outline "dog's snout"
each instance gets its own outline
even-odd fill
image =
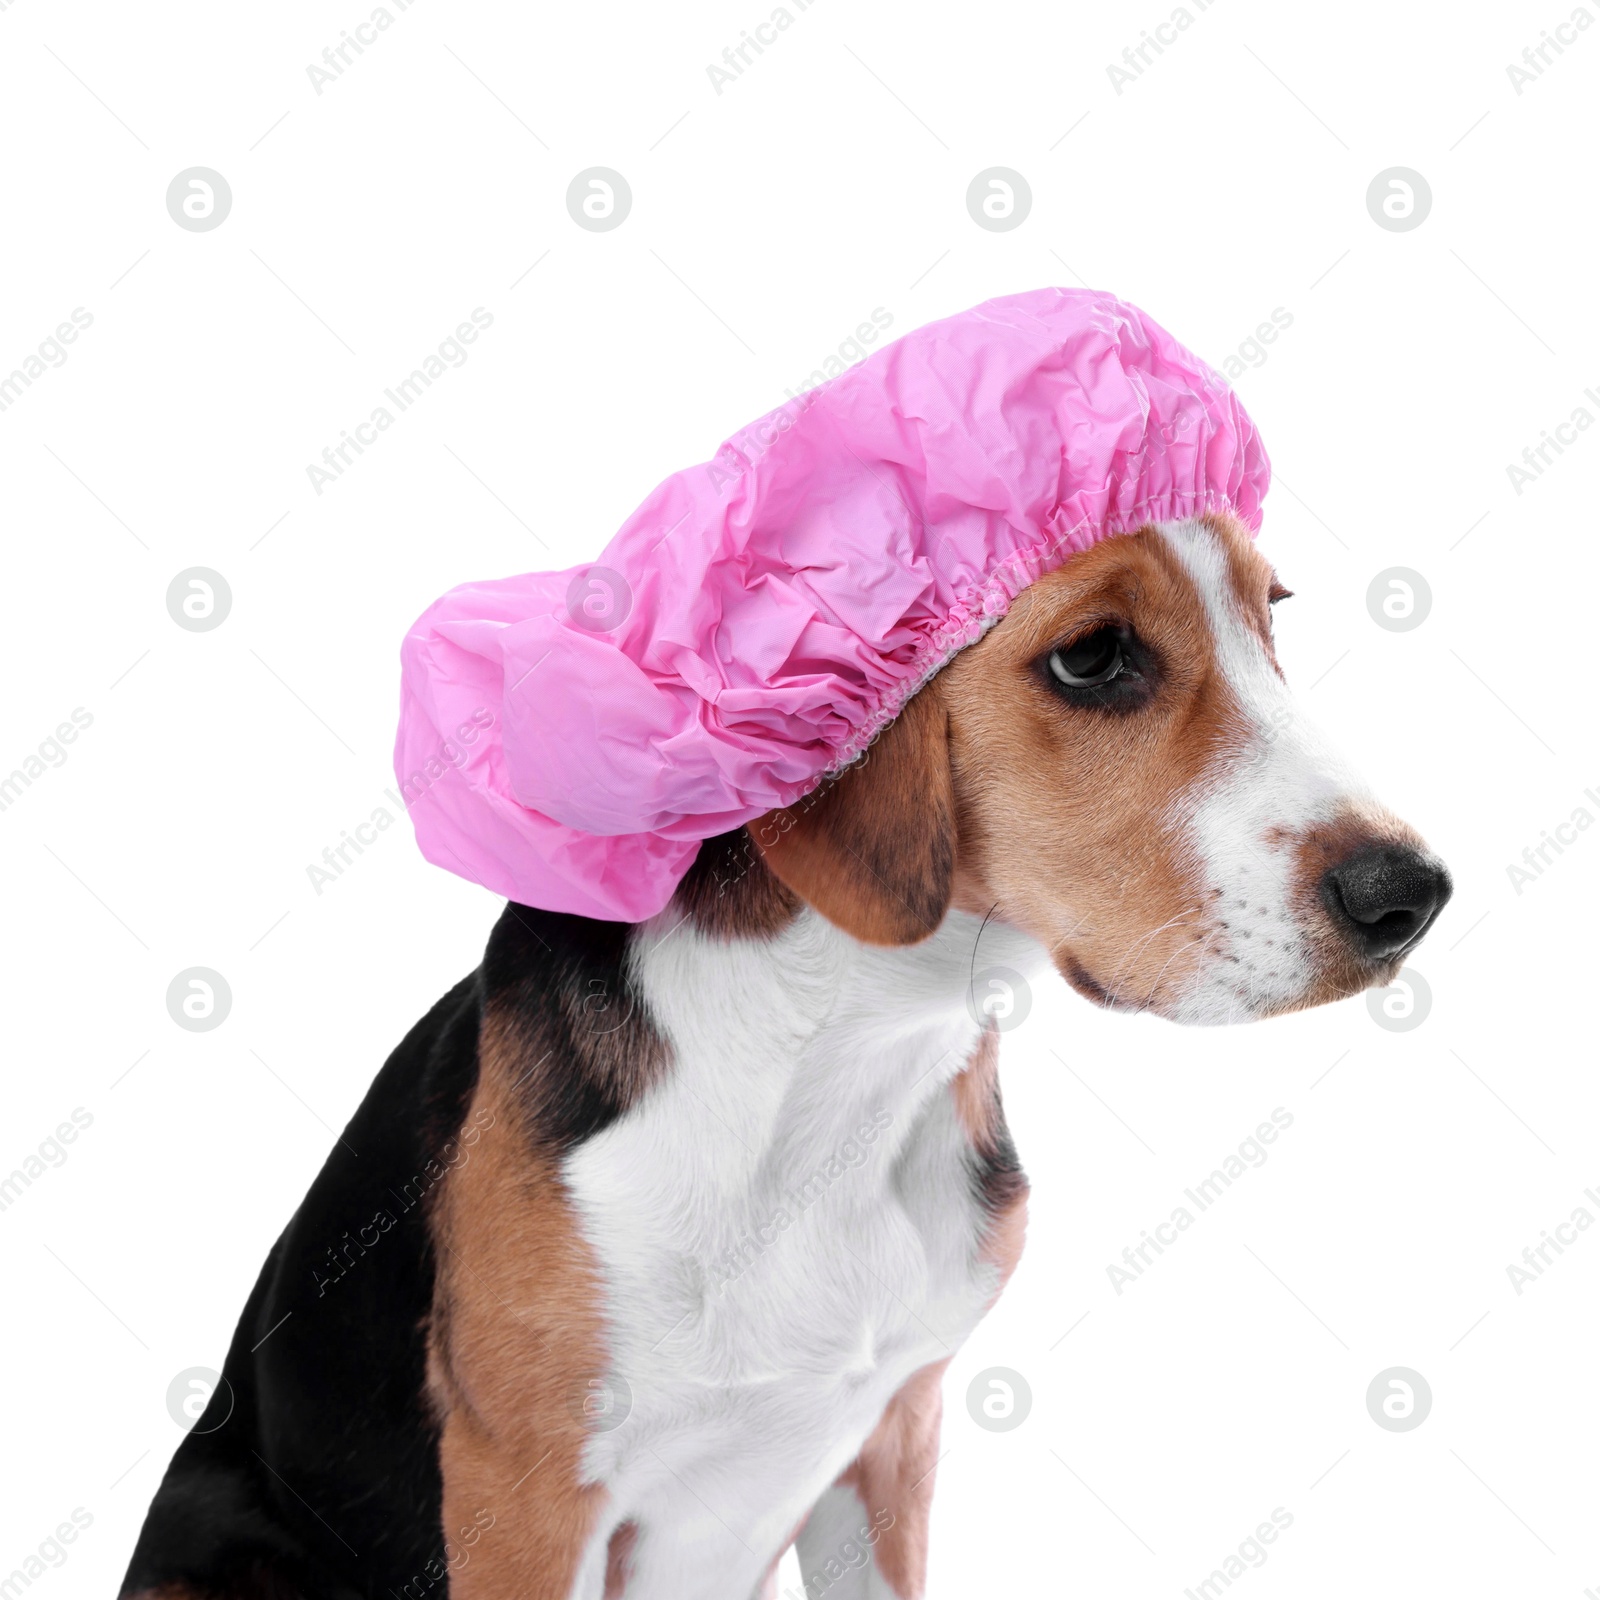
[[[1410,846],[1386,844],[1363,849],[1325,872],[1321,886],[1322,901],[1342,934],[1361,956],[1376,961],[1394,956],[1421,938],[1453,893],[1450,876],[1441,863]]]

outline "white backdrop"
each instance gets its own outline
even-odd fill
[[[1262,541],[1297,597],[1278,614],[1282,657],[1307,706],[1455,869],[1457,897],[1413,964],[1432,997],[1391,1029],[1361,1000],[1255,1027],[1202,1032],[1098,1012],[1053,987],[1005,1041],[1003,1088],[1034,1187],[1029,1249],[1005,1297],[950,1371],[930,1592],[1181,1596],[1246,1544],[1235,1586],[1255,1596],[1578,1596],[1600,1588],[1595,1337],[1600,1231],[1577,1228],[1520,1284],[1506,1270],[1579,1210],[1600,1218],[1591,926],[1600,838],[1574,827],[1523,882],[1507,871],[1578,809],[1600,817],[1592,674],[1598,431],[1568,420],[1600,416],[1592,149],[1600,43],[1587,5],[1351,4],[1333,12],[1240,0],[950,8],[787,0],[788,24],[724,82],[707,70],[773,15],[769,2],[549,9],[415,0],[319,83],[308,70],[371,15],[367,3],[241,7],[0,3],[0,188],[6,225],[0,323],[0,459],[6,571],[0,773],[22,770],[0,809],[7,1006],[0,1172],[21,1171],[0,1214],[6,1388],[0,1574],[23,1569],[28,1596],[111,1594],[179,1429],[167,1405],[177,1375],[217,1365],[258,1264],[389,1048],[476,959],[498,904],[420,859],[404,825],[386,831],[318,894],[306,869],[386,801],[401,633],[428,601],[456,582],[588,559],[653,484],[778,403],[880,309],[896,334],[1003,292],[1081,282],[1129,297],[1237,380],[1277,469]],[[1293,1123],[1177,1243],[1119,1294],[1107,1270],[1279,1106]],[[493,322],[321,492],[307,471],[479,307]],[[1008,1432],[980,1428],[964,1401],[974,1375],[998,1365],[1026,1379],[1032,1410]],[[168,984],[192,966],[223,975],[232,1004],[221,1026],[192,1032],[168,1015]],[[567,187],[591,166],[623,175],[632,207],[606,231],[573,221]],[[1409,1430],[1374,1421],[1368,1385],[1393,1366],[1425,1378],[1432,1408]],[[180,626],[167,591],[191,567],[222,575],[232,599],[219,626]],[[232,206],[180,226],[166,196],[192,167]],[[1403,567],[1420,626],[1380,625],[1368,590]],[[967,188],[993,167],[1010,190],[983,188],[1007,229],[975,222]],[[1245,1544],[1281,1508],[1276,1540]]]

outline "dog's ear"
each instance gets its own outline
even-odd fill
[[[768,868],[790,890],[847,933],[868,944],[891,946],[913,944],[934,933],[950,903],[956,848],[955,806],[948,748],[947,715],[936,679],[916,694],[891,725],[878,736],[862,757],[825,785],[789,807],[769,813],[747,826]]]

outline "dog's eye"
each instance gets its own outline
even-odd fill
[[[1128,670],[1129,666],[1121,637],[1116,629],[1107,627],[1099,629],[1068,645],[1052,651],[1048,659],[1050,673],[1061,685],[1076,689],[1101,687],[1110,683]]]

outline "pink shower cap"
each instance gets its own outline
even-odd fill
[[[668,477],[630,517],[592,566],[465,584],[433,603],[405,637],[396,771],[425,857],[501,895],[529,905],[610,920],[640,921],[663,909],[705,839],[794,801],[856,756],[938,669],[1000,619],[1019,592],[1101,538],[1211,509],[1231,509],[1254,533],[1270,471],[1257,431],[1224,381],[1139,310],[1103,292],[1048,288],[992,301],[904,336],[733,436],[711,461]]]

